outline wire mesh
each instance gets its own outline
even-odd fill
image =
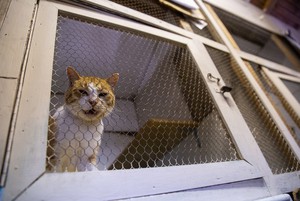
[[[300,166],[299,162],[270,115],[243,73],[228,53],[223,52],[210,47],[206,47],[215,64],[226,84],[233,86],[231,93],[249,128],[256,140],[273,173],[276,174],[280,174],[300,170]]]
[[[69,82],[65,74],[66,66],[73,66],[82,75],[88,76],[107,77],[117,71],[120,75],[120,79],[115,89],[116,104],[112,113],[103,119],[104,131],[101,135],[101,141],[99,153],[97,159],[97,169],[102,170],[108,170],[142,168],[197,164],[239,160],[239,156],[221,117],[213,102],[191,54],[185,45],[169,41],[165,39],[118,27],[114,25],[80,19],[75,16],[60,14],[58,18],[52,81],[47,162],[47,169],[54,172],[56,165],[54,161],[57,156],[55,151],[56,133],[50,128],[54,126],[53,118],[55,113],[64,103],[64,93],[68,87]],[[68,128],[73,130],[75,142],[79,133],[84,138],[86,134],[81,128],[83,123],[79,126],[71,117]]]
[[[285,54],[276,44],[272,37],[272,33],[268,31],[249,22],[229,13],[214,6],[214,9],[218,16],[231,34],[241,50],[264,58],[286,66],[296,69],[298,68],[292,64],[289,60]],[[286,42],[283,39],[282,42]],[[286,43],[286,45],[290,45]]]
[[[137,0],[139,1],[133,0],[110,0],[112,1],[119,4],[130,8],[140,12],[159,19],[179,27],[182,27],[181,22],[182,21],[186,21],[191,27],[192,32],[212,40],[216,40],[208,28],[209,27],[205,27],[202,29],[196,28],[198,27],[194,25],[193,21],[196,22],[196,21],[186,17],[181,13],[174,10],[166,6],[159,2],[159,0]]]
[[[261,66],[255,63],[246,61],[244,61],[251,65],[252,71],[256,75],[256,79],[257,79],[260,85],[265,92],[275,108],[280,115],[286,125],[289,129],[298,145],[300,146],[300,120],[298,116],[282,94],[271,81],[268,77],[263,71]],[[299,85],[297,87],[299,90]]]

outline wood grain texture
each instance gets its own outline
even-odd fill
[[[73,201],[75,196],[77,200],[115,200],[163,193],[174,192],[182,190],[202,187],[225,183],[231,183],[233,180],[238,181],[257,178],[261,176],[253,169],[249,169],[246,161],[235,161],[233,162],[213,163],[209,164],[182,166],[177,166],[161,168],[152,168],[128,170],[84,172],[78,173],[53,173],[45,174],[21,195],[17,200],[22,201],[34,201],[38,200],[53,201]]]
[[[16,0],[12,0],[9,9],[7,13],[0,32],[0,47],[1,45],[0,54],[1,67],[0,70],[0,76],[15,78],[19,78],[20,71],[22,64],[24,56],[28,38],[31,22],[33,16],[35,1],[29,0],[20,1]]]
[[[0,135],[0,167],[2,167],[5,153],[6,143],[8,139],[9,133],[10,123],[14,105],[17,86],[18,80],[16,79],[8,79],[0,78],[0,126],[1,130]]]

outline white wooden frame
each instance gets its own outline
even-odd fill
[[[247,53],[242,53],[233,46],[228,38],[221,28],[216,20],[209,11],[203,2],[199,0],[195,0],[196,2],[204,13],[208,20],[213,26],[228,49],[233,58],[239,66],[243,73],[245,74],[253,88],[268,111],[271,116],[276,123],[284,138],[287,142],[291,148],[299,162],[300,158],[300,149],[286,126],[280,117],[265,93],[264,92],[259,85],[244,62],[242,58],[252,61],[256,61],[260,64],[265,64],[266,67],[282,72],[288,68],[284,67],[283,69],[281,65],[274,65],[275,63],[269,61],[255,56]],[[292,172],[279,175],[273,175],[273,173],[270,173],[269,168],[265,168],[264,165],[262,170],[265,174],[264,178],[269,188],[271,194],[275,194],[292,191],[300,186],[300,179],[299,177],[300,171]],[[288,70],[287,73],[291,73],[294,72],[294,75],[299,76],[298,72],[292,70]]]
[[[216,92],[219,86],[212,82],[206,83],[210,93],[222,117],[243,160],[217,163],[157,168],[127,170],[71,173],[45,173],[45,162],[51,82],[57,17],[60,11],[71,13],[128,28],[170,40],[187,46],[191,52],[202,73],[203,78],[206,79],[207,73],[211,73],[215,76],[221,77],[214,65],[201,41],[184,37],[136,23],[73,7],[44,1],[40,1],[39,10],[29,55],[18,117],[16,126],[15,135],[4,196],[4,200],[38,200],[42,199],[57,200],[74,200],[69,196],[76,196],[77,199],[82,198],[86,200],[97,199],[106,200],[126,198],[172,192],[253,179],[260,178],[266,175],[270,175],[270,171],[264,158],[230,94],[222,95]],[[233,117],[236,121],[227,121]],[[225,84],[221,80],[220,85]]]
[[[176,33],[189,38],[193,38],[199,40],[204,44],[209,46],[229,53],[230,52],[226,43],[222,44],[199,35],[190,32],[186,30],[180,28],[176,26],[155,18],[151,16],[141,13],[137,11],[123,6],[110,1],[96,0],[84,0],[84,2],[90,5],[98,6],[105,9],[112,10],[119,13],[142,22],[146,22],[146,23],[164,30]],[[296,71],[286,67],[285,66],[268,60],[263,58],[240,50],[236,50],[236,54],[240,57],[246,60],[254,62],[262,65],[270,69],[296,76],[300,77],[300,73]]]
[[[289,88],[284,84],[282,80],[285,80],[298,83],[300,87],[300,78],[298,77],[288,75],[272,71],[266,68],[263,68],[264,72],[282,94],[298,116],[300,119],[300,104],[297,100],[293,95]]]

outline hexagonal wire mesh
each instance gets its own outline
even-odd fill
[[[283,94],[279,91],[276,87],[264,72],[261,66],[255,63],[244,61],[251,65],[252,71],[255,74],[259,84],[268,96],[273,105],[280,115],[286,125],[289,129],[295,140],[298,144],[300,147],[300,119],[298,115],[296,114],[294,110],[287,101]],[[300,85],[296,86],[295,87],[299,89]]]
[[[249,128],[256,140],[273,173],[278,174],[300,170],[300,164],[296,157],[273,120],[267,110],[258,97],[256,93],[241,70],[228,53],[223,52],[210,47],[206,47],[217,68],[226,84],[234,87],[231,93]]]
[[[216,7],[213,7],[214,10],[223,23],[231,34],[241,50],[278,63],[283,65],[288,66],[297,70],[297,67],[292,64],[289,60],[286,55],[277,45],[273,37],[274,37],[272,33],[247,21]],[[282,40],[283,43],[286,40]],[[285,45],[289,46],[288,44]]]
[[[115,90],[116,104],[114,111],[107,117],[103,119],[104,127],[97,164],[98,170],[141,168],[208,163],[237,160],[240,158],[225,126],[207,90],[204,82],[190,52],[184,45],[146,34],[142,34],[136,31],[122,29],[116,26],[79,19],[74,16],[60,14],[58,20],[52,82],[50,116],[64,103],[63,97],[69,83],[65,72],[67,66],[73,66],[82,75],[107,77],[114,72],[120,72],[120,80]],[[56,168],[52,160],[55,156],[54,133],[50,133],[53,122],[50,117],[49,126],[49,134],[47,158],[47,165],[50,172]],[[70,128],[78,125],[71,122]],[[76,132],[81,132],[78,128]]]
[[[183,15],[183,14],[174,10],[169,7],[166,6],[159,2],[159,0],[110,0],[112,1],[119,4],[140,12],[146,14],[164,21],[179,27],[182,27],[181,22],[181,21],[185,21],[191,26],[191,30],[195,33],[204,37],[208,38],[212,40],[216,40],[213,35],[208,28],[208,26],[202,29],[197,28],[197,26],[192,22],[196,22],[196,21]]]

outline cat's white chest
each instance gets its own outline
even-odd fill
[[[99,147],[101,143],[101,137],[103,133],[104,126],[102,120],[95,122],[86,122],[75,117],[63,106],[58,108],[54,116],[57,128],[56,139],[56,144],[55,151],[58,158],[58,168],[63,170],[66,169],[71,169],[84,170],[89,162],[90,157],[97,154]]]

